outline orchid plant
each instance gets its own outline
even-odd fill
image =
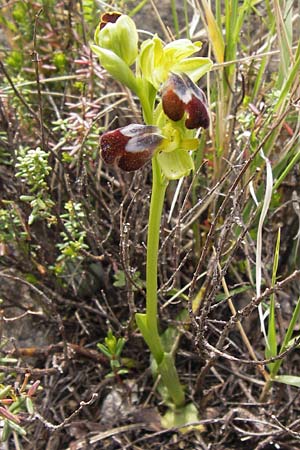
[[[151,160],[153,176],[148,228],[146,274],[146,312],[136,314],[136,323],[146,342],[156,363],[158,372],[167,391],[181,424],[186,422],[187,415],[190,419],[191,405],[185,405],[185,395],[175,367],[173,355],[164,348],[158,329],[157,272],[160,226],[166,188],[170,180],[177,180],[188,175],[194,168],[192,152],[198,148],[197,129],[209,127],[209,113],[205,94],[195,83],[210,70],[212,64],[211,59],[193,56],[202,47],[200,42],[193,43],[188,39],[179,39],[165,45],[157,35],[143,41],[139,48],[139,37],[134,21],[129,17],[116,12],[103,14],[95,33],[95,42],[91,49],[99,56],[101,65],[117,80],[129,88],[140,100],[145,124],[133,124],[114,130],[105,132],[100,138],[101,154],[104,161],[108,164],[114,164],[124,171],[136,171]],[[173,425],[179,424],[177,420],[172,422]],[[180,417],[179,410],[184,411]]]

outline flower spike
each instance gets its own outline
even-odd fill
[[[156,151],[163,140],[163,138],[159,133],[159,128],[154,126],[150,126],[135,124],[131,124],[131,125],[107,132],[102,135],[100,139],[101,155],[104,161],[108,164],[112,164],[116,163],[120,169],[128,172],[138,170],[151,159],[155,151]]]
[[[191,129],[202,127],[207,129],[209,125],[209,116],[206,97],[204,93],[187,75],[183,73],[180,75],[172,73],[162,88],[162,104],[164,112],[171,120],[178,121],[182,119],[185,112],[187,116],[185,123],[186,128]]]

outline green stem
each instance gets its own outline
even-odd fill
[[[161,171],[156,156],[152,160],[153,178],[148,227],[147,250],[146,273],[146,314],[136,314],[136,322],[151,352],[157,363],[158,371],[161,375],[163,384],[165,385],[175,405],[179,406],[183,405],[185,401],[184,392],[175,367],[173,356],[165,352],[158,331],[158,302],[157,298],[158,284],[158,257],[159,245],[160,227],[167,181],[162,179]]]
[[[147,250],[146,273],[146,287],[147,291],[146,300],[147,322],[148,326],[157,334],[157,293],[158,289],[157,278],[157,273],[160,227],[162,213],[167,182],[162,181],[161,178],[160,169],[156,158],[153,158],[153,162],[152,166],[153,170],[152,193],[151,197],[148,228]]]

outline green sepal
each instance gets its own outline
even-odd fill
[[[105,69],[110,73],[112,77],[128,87],[134,92],[137,93],[137,86],[136,79],[133,73],[125,62],[116,54],[113,51],[105,49],[91,43],[91,48],[93,52],[99,56],[100,62],[104,69]]]
[[[185,59],[176,64],[175,64],[173,68],[173,72],[177,73],[181,73],[183,72],[187,74],[192,80],[192,81],[196,82],[210,70],[213,64],[211,60],[208,58],[196,57]]]
[[[186,74],[193,73],[193,80],[196,81],[210,69],[212,62],[207,58],[191,58],[192,63],[188,63],[190,56],[198,51],[201,47],[201,42],[192,43],[189,39],[182,39],[176,40],[164,46],[162,41],[156,34],[153,38],[143,42],[141,46],[140,54],[138,60],[138,66],[144,78],[148,80],[156,89],[159,89],[160,85],[165,82],[172,71],[178,72],[182,72],[187,70]]]
[[[166,179],[171,180],[176,180],[188,175],[189,175],[190,171],[194,169],[194,163],[192,158],[188,151],[180,149],[177,149],[171,152],[162,152],[157,155],[157,160],[162,172]]]

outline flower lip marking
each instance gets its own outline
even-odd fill
[[[207,129],[209,125],[209,116],[206,97],[203,91],[184,73],[180,74],[172,73],[162,88],[162,104],[164,112],[172,121],[180,121],[186,112],[187,117],[185,123],[186,128],[191,129],[202,127]]]
[[[122,14],[118,12],[106,12],[102,14],[100,20],[100,30],[101,30],[109,23],[115,23]]]
[[[163,138],[159,133],[159,129],[154,126],[149,126],[136,124],[132,124],[125,127],[104,133],[100,139],[101,155],[104,161],[108,164],[116,163],[118,167],[125,171],[134,171],[139,169],[151,159],[155,151],[161,143]]]

